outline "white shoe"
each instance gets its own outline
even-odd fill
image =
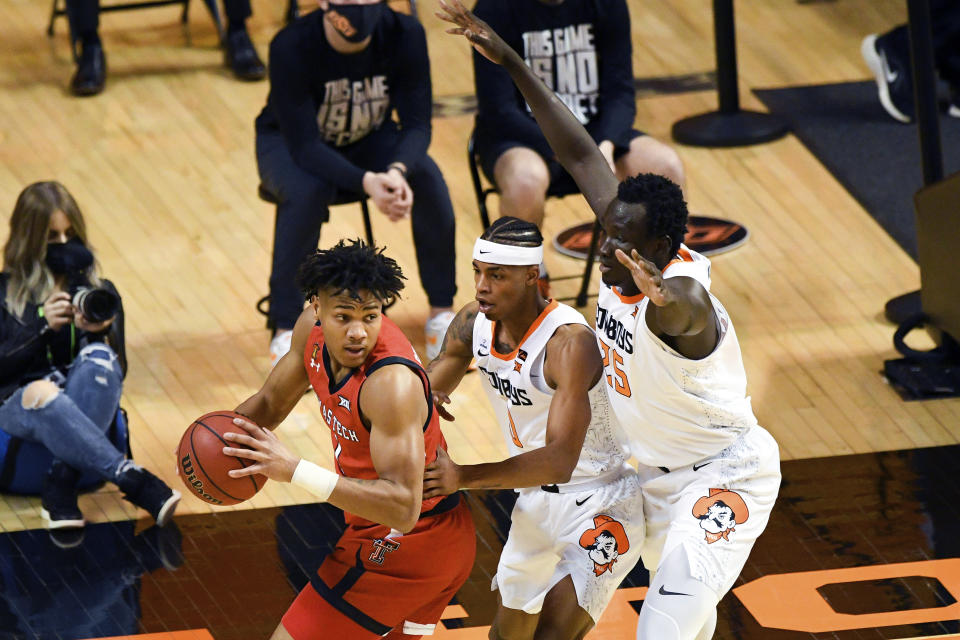
[[[278,330],[272,339],[270,345],[270,356],[271,368],[275,367],[279,360],[291,349],[292,330]]]
[[[450,311],[446,311],[437,314],[428,320],[425,326],[425,338],[427,362],[431,361],[439,355],[447,329],[455,316],[454,312]]]

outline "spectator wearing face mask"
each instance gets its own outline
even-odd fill
[[[270,285],[270,326],[275,330],[270,349],[273,365],[289,350],[292,329],[303,307],[303,297],[294,284],[298,265],[318,246],[321,226],[329,217],[328,206],[343,194],[367,197],[392,221],[411,220],[420,279],[430,305],[425,329],[428,360],[436,356],[450,320],[455,289],[455,218],[448,190],[439,168],[427,154],[431,133],[432,98],[425,32],[415,17],[396,13],[379,0],[319,0],[320,10],[301,18],[279,32],[270,45],[270,91],[266,106],[256,120],[256,153],[262,186],[278,199]]]
[[[79,528],[85,524],[77,502],[77,483],[82,472],[89,472],[117,485],[131,503],[146,509],[161,527],[173,514],[181,495],[151,473],[126,458],[105,435],[117,412],[125,368],[122,303],[111,282],[100,279],[82,215],[72,195],[58,182],[39,182],[26,187],[16,201],[3,254],[3,268],[0,283],[0,428],[14,437],[44,445],[55,457],[42,486],[42,515],[51,529]]]

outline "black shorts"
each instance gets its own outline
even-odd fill
[[[495,186],[494,173],[494,166],[501,155],[508,150],[515,147],[526,147],[523,143],[511,140],[493,139],[486,135],[477,135],[477,152],[482,170],[489,182]],[[554,157],[547,158],[541,155],[546,163],[550,179],[549,195],[560,195],[580,192],[578,188],[570,175]],[[614,146],[614,160],[618,159],[628,152],[630,148],[623,146]],[[630,141],[647,134],[636,129],[631,129],[629,136]]]

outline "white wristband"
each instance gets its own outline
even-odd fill
[[[323,468],[305,459],[301,459],[297,466],[291,479],[291,483],[307,490],[317,496],[321,501],[326,502],[329,498],[337,483],[339,475]]]

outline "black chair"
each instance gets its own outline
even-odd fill
[[[362,214],[367,244],[375,247],[367,195],[360,195],[350,192],[339,192],[331,206],[359,203]],[[279,198],[261,183],[258,187],[258,196],[264,201],[275,205],[279,204]],[[269,317],[269,294],[256,301],[256,308],[262,314]]]
[[[468,163],[477,200],[479,213],[483,229],[490,227],[490,219],[486,202],[487,198],[490,194],[497,193],[497,188],[492,185],[485,187],[481,177],[479,157],[476,148],[476,129],[471,134],[467,148]],[[568,301],[575,300],[576,306],[581,307],[586,305],[588,297],[593,297],[597,294],[587,294],[596,256],[597,241],[601,231],[599,221],[595,219],[588,249],[585,268],[582,274],[575,274],[550,278],[551,282],[581,278],[580,289],[576,296],[557,297],[558,300]],[[551,184],[547,192],[547,198],[555,197],[560,198],[581,193],[574,185],[566,184],[557,185]]]
[[[141,2],[127,2],[101,6],[99,12],[106,12],[150,8],[172,5],[182,5],[181,23],[186,25],[188,18],[189,0],[145,0]],[[50,18],[46,34],[51,38],[54,34],[54,26],[56,18],[67,15],[65,0],[53,0]],[[216,0],[204,0],[205,5],[210,13],[218,32],[218,37],[223,38],[223,28],[218,5]]]

